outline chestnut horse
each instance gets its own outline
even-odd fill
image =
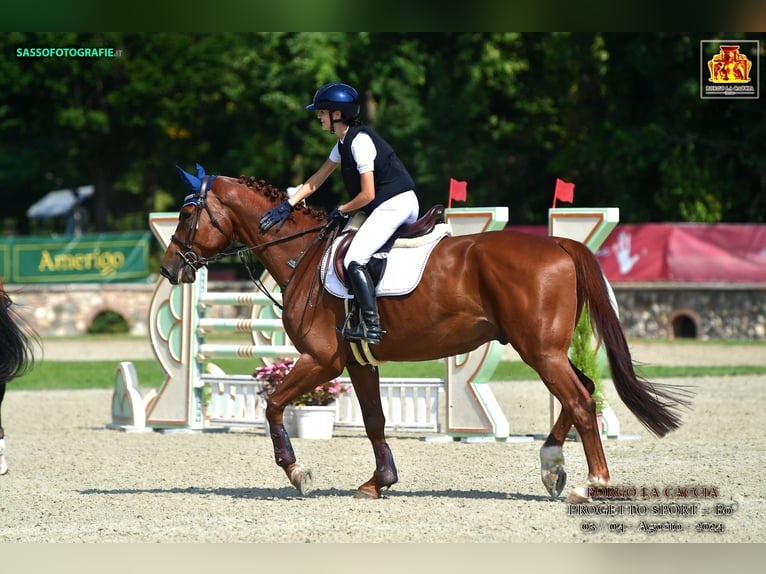
[[[6,474],[8,470],[7,462],[5,456],[5,447],[4,430],[2,424],[2,404],[6,389],[6,383],[22,374],[32,365],[34,358],[32,350],[32,340],[28,332],[20,325],[21,321],[12,308],[13,304],[12,300],[5,290],[1,276],[0,279],[0,475]]]
[[[587,500],[587,485],[608,485],[609,473],[598,430],[591,381],[570,362],[567,354],[580,311],[588,309],[594,330],[604,343],[617,392],[630,410],[651,431],[660,437],[681,426],[676,408],[687,403],[673,391],[636,377],[627,343],[609,297],[607,285],[596,257],[582,244],[571,239],[538,237],[506,230],[443,238],[433,250],[418,288],[406,295],[378,299],[380,318],[387,333],[379,344],[370,346],[377,361],[425,361],[466,353],[491,340],[512,345],[523,360],[537,372],[547,388],[561,403],[561,413],[541,449],[542,481],[552,497],[560,496],[566,481],[562,446],[573,424],[580,434],[588,465],[587,483],[573,490],[569,500]],[[283,468],[293,486],[305,495],[311,487],[311,471],[299,463],[283,424],[283,409],[294,399],[347,369],[357,396],[377,464],[371,478],[357,489],[356,497],[380,498],[381,490],[397,482],[396,467],[384,434],[385,419],[380,400],[378,369],[357,363],[348,343],[335,330],[347,319],[343,301],[323,289],[319,272],[332,235],[325,212],[299,205],[281,230],[260,231],[259,221],[264,212],[286,199],[285,193],[264,182],[242,176],[238,179],[224,176],[193,178],[196,182],[181,208],[179,222],[162,261],[160,272],[173,284],[194,282],[196,269],[221,256],[232,243],[251,249],[282,289],[284,330],[301,355],[285,380],[269,398],[266,409],[277,465]]]

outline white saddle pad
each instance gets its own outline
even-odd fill
[[[420,281],[427,261],[433,249],[440,240],[449,234],[449,226],[445,224],[438,224],[431,233],[419,238],[399,240],[394,244],[394,248],[387,254],[379,254],[387,257],[388,261],[384,273],[376,288],[376,296],[388,296],[403,295],[413,291]],[[332,262],[340,241],[339,237],[324,256],[322,264],[322,278],[326,290],[336,297],[343,298],[354,298],[337,276]]]

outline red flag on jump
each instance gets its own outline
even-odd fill
[[[467,181],[460,181],[450,178],[450,187],[449,196],[448,207],[451,207],[452,200],[459,201],[466,201],[467,197]]]
[[[573,203],[574,189],[575,185],[573,183],[569,183],[557,178],[553,203],[553,207],[555,208],[557,199],[569,203]]]

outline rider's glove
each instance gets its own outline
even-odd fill
[[[291,215],[293,207],[288,200],[284,200],[280,205],[265,212],[261,218],[260,223],[260,230],[264,232],[268,231],[273,225],[278,224],[277,231],[280,231],[283,225]]]
[[[341,229],[349,217],[340,211],[339,205],[333,209],[328,216],[328,223],[331,227],[336,226]]]

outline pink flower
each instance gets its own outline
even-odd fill
[[[272,394],[282,382],[295,363],[292,359],[283,358],[275,361],[270,365],[259,367],[254,374],[255,379],[263,382],[262,387],[258,394],[266,398]],[[318,385],[311,391],[302,395],[293,401],[293,405],[329,405],[336,401],[339,395],[350,390],[349,385],[342,385],[338,379]]]

